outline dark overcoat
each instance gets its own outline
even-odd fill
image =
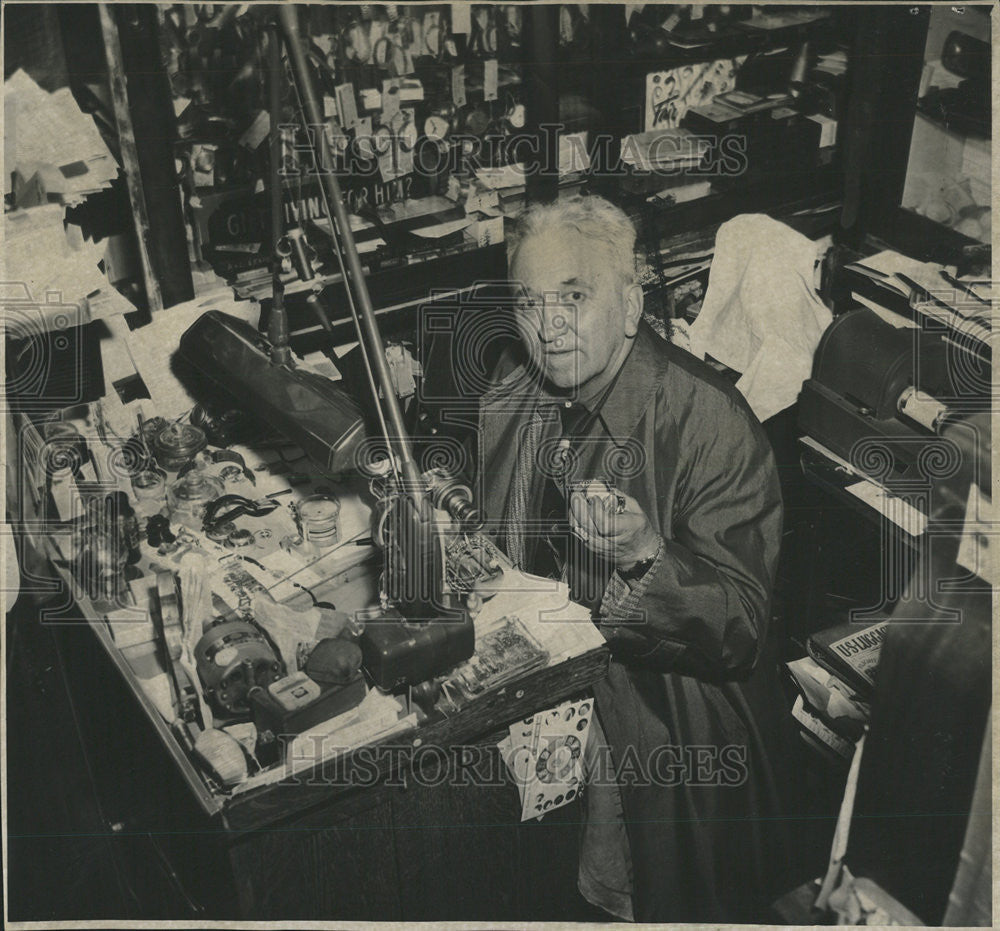
[[[782,532],[781,492],[771,449],[763,430],[737,390],[710,367],[663,340],[645,322],[597,421],[574,445],[575,477],[605,479],[636,498],[663,539],[655,562],[635,590],[613,575],[603,598],[598,623],[613,652],[608,677],[594,686],[597,709],[617,766],[634,873],[634,912],[637,921],[760,921],[762,904],[773,895],[776,869],[784,858],[778,780],[787,716],[773,656],[767,647],[771,591]],[[484,394],[480,407],[478,483],[487,516],[503,515],[530,401],[525,402],[525,371],[516,368]],[[718,765],[723,747],[730,765]]]

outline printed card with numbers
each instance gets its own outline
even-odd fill
[[[522,803],[521,821],[539,817],[574,800],[582,792],[583,774],[583,753],[593,711],[593,699],[584,699],[564,702],[553,708],[541,711],[511,726],[508,735],[498,746],[519,791]]]

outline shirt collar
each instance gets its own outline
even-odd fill
[[[628,438],[658,389],[662,375],[669,364],[665,353],[661,351],[662,338],[643,320],[640,325],[632,347],[602,408],[601,414],[608,432],[614,438]],[[539,406],[565,404],[566,399],[549,391],[540,378],[531,378],[520,364],[502,380],[483,394],[481,403],[488,404],[503,397],[505,404],[513,402],[521,409]],[[590,411],[587,403],[578,398],[577,402]],[[591,404],[601,399],[599,395],[588,400]]]

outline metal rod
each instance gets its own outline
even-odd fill
[[[364,274],[337,178],[330,165],[318,158],[317,168],[328,196],[332,219],[340,233],[340,245],[357,301],[357,309],[370,349],[370,362],[375,372],[382,397],[373,399],[385,412],[388,427],[386,439],[390,446],[390,455],[395,454],[409,491],[414,492],[422,486],[420,474],[413,459],[411,443],[403,422],[402,413],[389,372],[384,346],[375,316]],[[318,144],[314,144],[314,151],[321,156],[325,149],[324,119],[300,39],[296,6],[282,4],[278,10],[278,17],[285,34],[292,67],[309,124],[321,134]]]
[[[282,259],[279,253],[279,244],[284,234],[283,195],[281,164],[282,155],[281,122],[281,93],[283,81],[283,69],[281,55],[281,31],[275,23],[268,28],[268,73],[269,107],[271,247],[272,291],[272,303],[268,325],[268,338],[271,348],[271,361],[276,364],[290,364],[289,329],[284,300],[284,285],[281,279]]]

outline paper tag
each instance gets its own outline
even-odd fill
[[[464,106],[466,102],[465,75],[465,71],[464,66],[459,65],[452,68],[451,76],[452,98],[455,105],[459,107]]]
[[[337,108],[340,115],[340,122],[346,128],[353,128],[358,122],[358,115],[353,83],[346,83],[335,88]]]
[[[451,3],[451,31],[454,34],[467,35],[471,32],[471,14],[472,8],[471,4],[464,2]]]
[[[252,151],[256,149],[267,136],[270,128],[269,119],[269,113],[265,110],[261,110],[239,140],[239,145],[246,147]]]
[[[382,110],[382,116],[381,121],[384,125],[388,125],[392,119],[400,110],[400,81],[393,79],[387,79],[382,82],[381,104]]]
[[[336,117],[338,113],[336,100],[332,97],[328,95],[324,95],[323,102],[324,116],[328,118],[331,117]]]
[[[837,131],[837,121],[827,116],[820,114],[814,114],[806,118],[819,124],[821,128],[821,134],[819,144],[821,148],[834,145],[836,141]]]
[[[364,88],[359,91],[362,109],[368,111],[382,108],[382,94],[377,88]]]
[[[407,78],[402,83],[400,90],[400,98],[401,102],[409,102],[422,101],[424,97],[423,87],[419,79],[413,78]]]
[[[498,63],[496,59],[487,59],[484,63],[484,101],[496,100],[498,93]]]

